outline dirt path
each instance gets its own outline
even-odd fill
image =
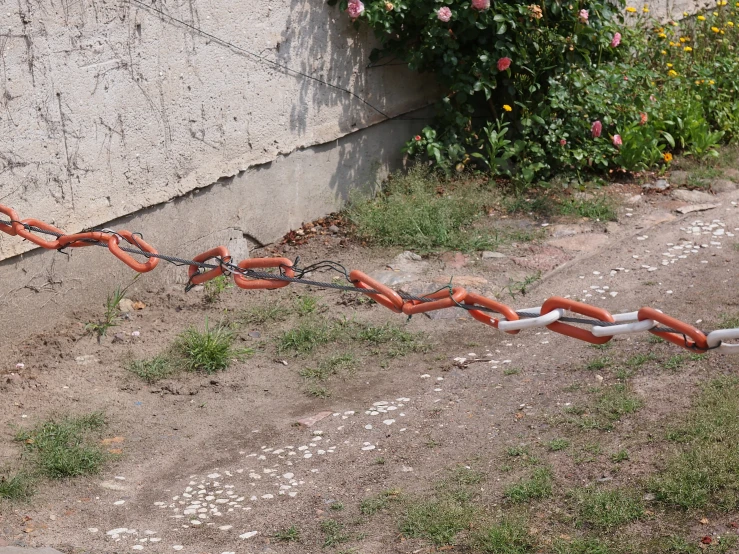
[[[456,464],[471,465],[485,474],[483,502],[490,510],[500,510],[503,487],[528,471],[523,467],[506,468],[505,449],[521,444],[542,444],[560,435],[553,418],[585,396],[584,388],[608,385],[617,379],[607,371],[583,371],[583,366],[603,354],[584,344],[540,328],[508,336],[453,312],[439,320],[417,315],[409,322],[376,305],[356,304],[336,292],[290,288],[272,292],[227,291],[218,305],[204,306],[198,293],[144,290],[134,295],[147,306],[119,325],[100,345],[82,332],[88,314],[52,333],[2,347],[0,462],[14,465],[20,452],[12,426],[27,426],[57,413],[104,411],[108,420],[107,436],[122,453],[98,476],[42,484],[29,504],[1,504],[0,545],[52,546],[64,552],[224,553],[353,551],[365,553],[418,552],[428,547],[420,539],[399,540],[396,513],[384,510],[371,517],[358,510],[362,500],[394,489],[409,497],[424,494]],[[708,330],[719,325],[722,315],[739,311],[736,282],[739,257],[739,191],[718,196],[719,208],[677,216],[671,210],[682,203],[663,198],[622,211],[621,225],[548,225],[549,243],[537,246],[516,245],[504,257],[465,260],[451,256],[403,263],[406,290],[431,290],[453,274],[459,283],[487,295],[513,289],[539,268],[546,274],[526,296],[507,297],[515,309],[540,305],[548,296],[561,295],[597,305],[616,313],[651,306]],[[277,353],[274,342],[302,321],[295,312],[284,321],[241,324],[239,344],[257,349],[253,357],[211,377],[188,373],[149,386],[125,370],[125,360],[159,354],[186,326],[227,318],[269,303],[293,307],[297,294],[314,296],[319,302],[310,324],[345,318],[376,330],[390,320],[405,331],[424,333],[429,350],[397,353],[391,344],[332,340],[305,354]],[[690,405],[689,391],[708,376],[734,371],[738,360],[709,354],[704,362],[687,362],[682,372],[638,371],[631,381],[635,393],[649,406],[640,413],[645,422],[657,423]],[[607,450],[631,440],[631,451],[645,454],[622,473],[614,475],[606,462],[581,465],[557,454],[550,459],[556,480],[586,484],[605,477],[627,484],[655,467],[638,424],[624,417],[614,438],[603,432],[598,438]],[[381,271],[398,252],[369,252],[344,248],[337,241],[300,247],[303,260],[337,259],[351,268]],[[305,395],[307,382],[297,373],[342,352],[353,355],[354,370],[327,380],[328,398]],[[671,345],[654,345],[647,334],[615,338],[607,356],[619,358],[650,351],[661,361],[684,352]],[[348,539],[328,547],[326,520],[337,521]],[[300,542],[277,541],[272,534],[292,526],[301,528]],[[311,426],[297,424],[302,417],[323,416]],[[554,524],[540,523],[540,534]],[[552,271],[551,264],[569,260]]]

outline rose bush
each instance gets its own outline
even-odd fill
[[[736,139],[739,135],[739,59],[737,55],[739,6],[718,0],[716,10],[692,19],[659,25],[649,19],[647,5],[640,10],[622,3],[598,0],[524,2],[513,0],[400,0],[391,4],[383,0],[340,0],[340,6],[356,24],[368,23],[383,46],[371,54],[372,61],[392,57],[403,60],[416,72],[433,72],[445,91],[439,101],[435,123],[405,145],[408,154],[429,160],[447,172],[472,166],[495,175],[509,175],[527,185],[561,171],[577,173],[621,168],[634,171],[670,161],[665,152],[685,149],[697,155],[709,154],[720,139]]]

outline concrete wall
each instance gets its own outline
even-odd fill
[[[423,124],[423,119],[405,119],[385,122],[346,136],[330,143],[304,149],[276,158],[274,162],[255,167],[167,202],[143,209],[130,216],[108,222],[109,227],[139,231],[161,252],[182,257],[190,257],[221,244],[227,245],[236,260],[248,257],[251,245],[273,241],[289,229],[338,209],[350,190],[360,183],[373,184],[383,178],[389,168],[399,166],[402,161],[400,151],[403,142]],[[100,313],[105,295],[119,285],[126,285],[136,274],[102,248],[68,249],[68,255],[39,249],[0,262],[0,344],[52,327],[64,316],[74,313]],[[167,284],[184,284],[187,279],[187,269],[162,262],[155,269],[138,279],[133,289],[156,290]],[[0,240],[9,243],[19,239],[3,235]]]
[[[373,41],[365,31],[355,31],[346,15],[320,1],[300,0],[189,1],[92,0],[23,0],[2,2],[0,13],[0,202],[14,207],[22,217],[37,217],[72,233],[180,196],[295,151],[331,141],[386,119],[383,114],[396,115],[428,104],[434,97],[434,89],[401,66],[365,69]],[[335,177],[328,173],[302,185],[333,201],[340,193]],[[30,243],[0,237],[0,260],[30,249]],[[252,182],[252,187],[271,187],[278,195],[292,188],[260,171]],[[357,97],[297,74],[299,72],[352,91]]]

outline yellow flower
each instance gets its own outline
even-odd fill
[[[685,46],[687,47],[684,47],[684,51],[687,52],[692,52],[693,48],[689,46]]]
[[[701,83],[701,81],[700,80],[696,80],[695,83],[696,85],[700,85]]]
[[[665,55],[668,53],[664,50],[663,49],[660,53],[663,55]]]
[[[629,13],[636,13],[636,8],[630,6],[626,8],[626,11]]]
[[[720,31],[720,29],[715,26],[712,26],[711,29],[714,33],[719,33]]]
[[[704,21],[706,20],[705,16],[701,15],[697,16],[697,18],[699,21]]]
[[[673,27],[677,27],[678,25],[678,23],[674,21],[672,21],[671,24]]]
[[[733,27],[734,26],[734,22],[732,21],[728,21],[727,24],[729,27]]]
[[[671,63],[667,63],[666,65],[668,68],[672,68],[673,66],[673,64]]]
[[[678,74],[675,70],[671,69],[668,71],[668,75],[672,77],[674,77],[678,76]]]
[[[715,81],[713,80],[709,80],[709,85],[714,85],[715,83]]]
[[[503,109],[507,112],[511,112],[512,110],[511,106],[506,104],[507,105],[503,105]]]
[[[673,157],[671,153],[668,152],[663,155],[664,160],[666,163],[670,163],[673,159]]]
[[[678,44],[673,42],[674,41],[670,41],[669,44],[671,47],[678,46]]]
[[[667,37],[668,36],[664,33],[660,33],[659,32],[658,37],[663,39]]]
[[[688,17],[689,15],[687,11],[683,12],[683,17]]]
[[[643,10],[642,8],[643,13],[649,13],[649,9],[647,5],[644,5]]]
[[[719,15],[718,12],[713,12],[714,17],[715,16],[718,16]]]

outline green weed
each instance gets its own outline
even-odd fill
[[[253,325],[262,325],[275,322],[284,321],[291,314],[291,310],[279,303],[266,303],[242,311],[238,317],[238,322]]]
[[[739,391],[739,380],[732,378],[721,378],[713,381],[704,387],[698,400],[682,424],[671,429],[667,438],[683,446],[667,459],[665,466],[659,474],[651,480],[649,487],[656,495],[658,500],[683,509],[717,509],[730,512],[739,508],[739,405],[736,401]]]
[[[613,421],[619,420],[622,416],[636,412],[644,403],[635,395],[630,392],[625,384],[615,384],[608,388],[600,395],[597,405],[597,409],[600,414]]]
[[[345,532],[342,524],[332,519],[321,521],[320,528],[324,535],[324,539],[323,548],[330,547],[350,541],[351,539],[351,535]]]
[[[616,453],[611,456],[611,460],[615,463],[618,463],[629,460],[629,455],[627,451],[622,449]]]
[[[636,520],[643,516],[644,510],[639,491],[635,490],[616,489],[606,490],[594,488],[584,488],[572,492],[571,496],[575,500],[577,509],[577,523],[581,525],[585,524],[608,530]]]
[[[331,397],[331,391],[325,387],[315,384],[309,384],[305,389],[306,394],[313,397],[325,399]]]
[[[147,383],[153,383],[171,376],[176,370],[173,360],[169,357],[164,355],[158,355],[152,358],[131,361],[126,367],[128,370],[136,375]]]
[[[613,551],[603,542],[597,539],[589,538],[584,539],[578,538],[567,540],[559,538],[554,541],[552,546],[554,554],[611,554]]]
[[[300,541],[300,532],[299,528],[294,525],[290,527],[278,531],[273,534],[273,538],[283,542],[296,542]]]
[[[32,476],[27,473],[21,471],[11,475],[0,475],[0,499],[11,500],[22,500],[32,496],[34,489],[34,480]]]
[[[227,369],[234,358],[243,358],[252,354],[253,350],[247,349],[236,350],[232,346],[235,337],[232,331],[224,326],[220,325],[210,328],[206,319],[205,330],[202,332],[194,328],[190,328],[179,335],[174,343],[175,350],[182,356],[185,367],[190,371],[202,371],[208,374]]]
[[[552,476],[551,471],[547,468],[540,468],[535,470],[529,479],[523,479],[517,483],[506,488],[504,492],[504,496],[513,503],[519,503],[542,499],[551,496],[552,492]]]
[[[331,377],[345,371],[349,371],[353,370],[356,362],[355,357],[350,354],[342,354],[330,357],[320,362],[316,368],[306,368],[300,371],[300,375],[307,379],[313,379],[319,381],[326,381]]]
[[[105,309],[102,319],[95,322],[88,322],[85,326],[85,330],[97,336],[98,343],[104,335],[105,337],[109,328],[117,325],[117,320],[120,314],[120,303],[123,299],[127,291],[134,283],[140,275],[139,273],[130,283],[123,288],[118,286],[113,293],[109,293],[106,298]]]
[[[525,522],[521,520],[507,518],[493,525],[484,527],[473,535],[470,542],[475,552],[487,554],[528,554],[536,551],[537,541],[530,533]]]
[[[652,361],[656,359],[656,356],[652,353],[645,354],[637,354],[633,356],[626,360],[626,364],[631,367],[639,367],[648,361]]]
[[[40,474],[50,478],[61,478],[98,473],[106,460],[105,452],[92,439],[105,425],[104,415],[97,412],[85,416],[69,417],[43,422],[32,429],[19,431],[15,436],[15,440],[22,443],[28,455]]]
[[[570,442],[565,439],[553,439],[547,443],[548,449],[553,452],[563,450],[570,446]]]
[[[301,320],[298,326],[283,333],[277,340],[277,352],[281,354],[286,353],[306,354],[310,353],[317,347],[328,343],[336,338],[336,330],[326,321]]]
[[[415,502],[409,504],[399,525],[400,533],[407,538],[421,538],[427,540],[436,546],[452,544],[457,534],[468,527],[475,515],[475,510],[466,504],[461,504],[451,499],[443,498],[438,500]]]
[[[612,361],[610,357],[603,357],[592,360],[586,364],[585,369],[592,371],[597,370],[601,370],[608,367]]]
[[[359,507],[359,511],[363,515],[371,516],[382,510],[386,509],[391,503],[400,500],[400,491],[397,489],[390,489],[379,494],[362,500]]]
[[[485,213],[484,206],[491,203],[492,195],[478,185],[468,183],[457,187],[453,181],[440,181],[437,176],[419,165],[412,168],[404,175],[398,172],[389,178],[382,192],[375,199],[368,201],[354,196],[347,211],[348,216],[354,226],[353,232],[358,238],[371,244],[382,246],[397,246],[424,252],[441,249],[468,251],[494,249],[499,245],[498,238],[494,233],[475,229],[471,224]]]
[[[579,199],[571,197],[565,199],[558,204],[558,211],[563,215],[570,215],[589,219],[605,221],[617,221],[617,212],[612,200],[606,196],[603,195],[589,199]]]
[[[316,311],[319,306],[318,299],[312,296],[308,295],[304,295],[298,297],[295,302],[295,309],[297,313],[301,316],[306,316],[312,314]]]
[[[204,294],[203,298],[206,303],[215,303],[219,301],[222,294],[227,290],[233,287],[233,283],[230,278],[229,278],[224,275],[219,275],[219,276],[204,283]]]

